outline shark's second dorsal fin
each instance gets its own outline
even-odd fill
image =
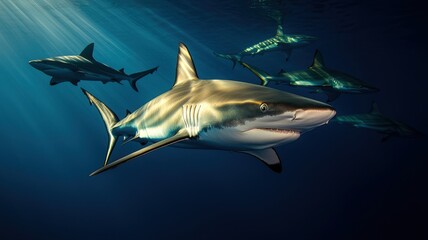
[[[94,44],[95,43],[91,43],[80,53],[80,57],[81,56],[89,60],[94,60],[93,56]]]
[[[314,55],[314,57],[312,65],[309,67],[313,67],[318,68],[324,67],[324,62],[321,52],[317,49]]]
[[[372,105],[370,112],[370,113],[375,114],[379,114],[380,112],[378,106],[376,102],[373,102]]]
[[[199,80],[196,70],[191,56],[186,46],[182,43],[180,43],[179,46],[179,50],[177,59],[176,74],[176,79],[174,85],[175,86],[184,82],[194,80]]]
[[[122,69],[117,70],[123,74],[125,74],[124,69],[125,68],[120,68]]]

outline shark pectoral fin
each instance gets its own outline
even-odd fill
[[[241,152],[249,154],[257,158],[267,165],[269,168],[275,172],[279,173],[282,171],[282,167],[281,162],[276,152],[273,148],[268,148],[266,149],[259,150],[241,151]]]
[[[180,131],[175,135],[171,137],[155,143],[151,145],[136,151],[111,163],[97,170],[90,174],[90,176],[93,176],[105,171],[106,171],[130,160],[158,149],[167,146],[184,140],[190,138],[188,133],[185,129]]]

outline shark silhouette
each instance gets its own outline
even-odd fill
[[[293,49],[302,47],[306,46],[316,39],[315,37],[303,35],[287,34],[283,32],[282,22],[278,20],[278,24],[276,34],[272,37],[255,44],[244,49],[240,52],[235,54],[222,54],[214,52],[216,56],[227,59],[232,61],[234,68],[237,62],[241,62],[243,57],[250,56],[261,55],[268,52],[279,51],[285,52],[287,56],[286,60],[288,60],[291,55]]]
[[[325,124],[335,115],[335,111],[330,105],[289,93],[257,85],[242,82],[225,80],[203,80],[199,79],[191,56],[185,44],[180,44],[177,63],[175,84],[170,90],[155,98],[121,120],[103,103],[88,92],[82,89],[90,102],[96,106],[104,121],[109,135],[109,145],[103,167],[93,172],[91,176],[105,171],[144,154],[169,145],[185,148],[215,149],[241,152],[255,156],[276,172],[281,172],[281,163],[273,147],[298,139],[302,133]],[[126,142],[134,141],[150,145],[108,164],[108,160],[117,140],[121,135]]]
[[[284,83],[292,86],[303,87],[309,87],[314,89],[313,93],[320,92],[325,93],[328,97],[327,101],[329,102],[333,101],[343,93],[370,93],[380,91],[375,87],[371,86],[364,82],[348,74],[335,70],[326,67],[324,63],[320,50],[316,50],[312,64],[305,70],[287,72],[282,70],[276,75],[270,75],[264,71],[241,61],[241,64],[255,74],[261,81],[261,85],[266,85],[270,82],[279,83]]]
[[[420,138],[424,136],[424,134],[414,128],[407,125],[401,122],[392,119],[386,116],[379,111],[377,104],[373,101],[372,107],[369,113],[361,114],[345,115],[337,116],[330,121],[341,124],[346,124],[358,128],[364,128],[373,130],[379,133],[384,135],[382,142],[387,140],[394,136],[397,137],[407,137]]]
[[[95,60],[93,56],[94,43],[90,43],[79,55],[67,56],[61,56],[43,59],[29,61],[30,65],[39,70],[52,77],[49,85],[55,85],[64,82],[71,82],[74,86],[81,80],[85,80],[100,81],[104,83],[111,82],[115,82],[120,83],[121,80],[128,80],[132,88],[136,91],[138,91],[136,82],[143,77],[156,71],[158,67],[128,75],[124,71],[124,69],[116,70],[106,65]]]

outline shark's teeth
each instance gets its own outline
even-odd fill
[[[200,121],[202,105],[200,104],[187,104],[182,106],[182,116],[184,123],[185,128],[187,131],[189,135],[189,137],[194,137],[198,135],[200,130]]]
[[[298,131],[286,129],[283,129],[269,128],[256,128],[262,130],[269,131],[277,133],[301,133]]]

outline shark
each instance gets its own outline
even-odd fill
[[[188,49],[184,44],[180,42],[178,52],[175,83],[171,89],[149,101],[138,109],[119,120],[116,114],[102,102],[86,90],[82,89],[91,104],[95,105],[102,117],[109,136],[109,143],[103,167],[93,172],[91,176],[98,174],[143,155],[166,146],[195,149],[210,149],[240,152],[254,156],[276,172],[280,172],[282,168],[280,160],[274,148],[278,145],[294,141],[299,138],[301,134],[327,123],[336,113],[333,107],[328,104],[293,94],[262,86],[238,81],[213,79],[203,80],[199,78],[192,58]],[[113,148],[120,137],[126,142],[140,142],[144,147],[113,162],[108,163]]]
[[[392,137],[408,137],[419,138],[424,136],[424,134],[414,128],[407,125],[401,122],[392,119],[386,116],[380,112],[377,104],[373,101],[371,109],[369,113],[362,114],[344,115],[334,117],[331,121],[340,124],[346,124],[358,128],[363,128],[370,129],[383,134],[382,142],[386,141]]]
[[[61,56],[35,60],[30,60],[29,64],[35,68],[52,77],[49,85],[55,85],[64,82],[69,82],[76,86],[80,80],[85,80],[100,81],[104,83],[111,82],[119,83],[123,80],[127,80],[133,89],[138,92],[138,89],[136,84],[138,80],[147,75],[155,72],[158,67],[155,67],[148,70],[127,75],[124,71],[124,69],[116,70],[106,65],[95,60],[93,56],[94,47],[94,43],[90,43],[79,55]]]
[[[237,62],[241,62],[243,57],[247,56],[251,56],[260,55],[268,52],[281,51],[285,52],[287,57],[286,60],[287,62],[291,54],[293,49],[303,47],[308,45],[316,39],[315,37],[305,35],[289,34],[285,34],[283,31],[282,22],[278,20],[278,24],[276,33],[274,36],[255,44],[244,49],[240,52],[235,54],[224,54],[213,52],[216,56],[227,59],[232,61],[234,69]]]
[[[291,86],[314,88],[313,93],[325,93],[328,97],[327,102],[333,101],[343,93],[368,93],[377,92],[380,90],[348,74],[335,70],[326,67],[320,50],[316,50],[314,56],[312,64],[305,70],[287,72],[282,69],[277,75],[270,75],[266,72],[258,68],[241,61],[241,65],[248,69],[258,77],[261,81],[261,85],[265,86],[270,82],[278,84],[287,84]]]

